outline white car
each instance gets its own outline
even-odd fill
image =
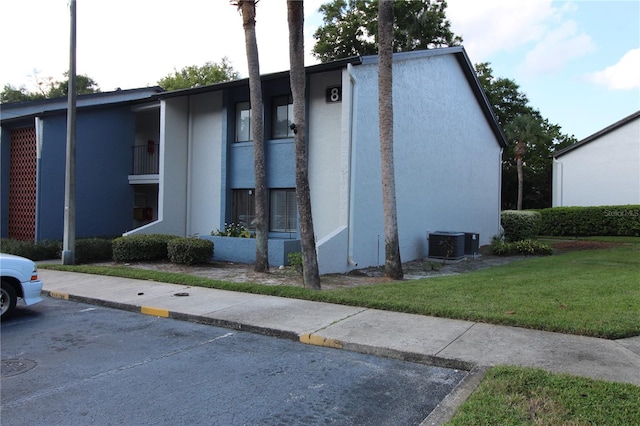
[[[23,257],[2,253],[0,253],[0,270],[1,278],[0,309],[1,317],[3,318],[12,313],[16,306],[18,299],[22,299],[26,306],[32,305],[42,301],[41,292],[43,284],[38,278],[37,269],[35,263],[29,259]]]

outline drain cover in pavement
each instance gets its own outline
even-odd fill
[[[1,377],[3,378],[17,375],[28,371],[36,366],[36,362],[30,360],[24,359],[12,359],[8,360],[1,360]]]

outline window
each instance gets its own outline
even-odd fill
[[[270,191],[270,231],[275,232],[297,232],[297,213],[296,194],[295,189],[279,189]]]
[[[232,219],[234,223],[241,223],[248,229],[255,230],[255,191],[252,189],[238,189],[233,191],[232,214]]]
[[[249,102],[241,102],[236,104],[236,124],[235,141],[240,142],[251,141],[253,138],[251,126],[251,111]]]
[[[293,138],[294,136],[293,130],[289,127],[293,122],[293,111],[292,96],[281,96],[273,98],[272,119],[272,139]]]

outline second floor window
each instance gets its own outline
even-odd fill
[[[273,98],[273,105],[271,113],[272,115],[272,139],[292,138],[295,136],[290,126],[293,122],[293,111],[292,96],[280,96]]]
[[[251,111],[249,102],[241,102],[236,104],[236,121],[235,142],[241,142],[252,141],[253,137],[251,125]]]

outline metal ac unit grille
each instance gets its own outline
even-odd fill
[[[447,232],[440,231],[433,233],[429,233],[429,257],[454,260],[461,259],[464,257],[465,245],[465,234],[461,232]]]

